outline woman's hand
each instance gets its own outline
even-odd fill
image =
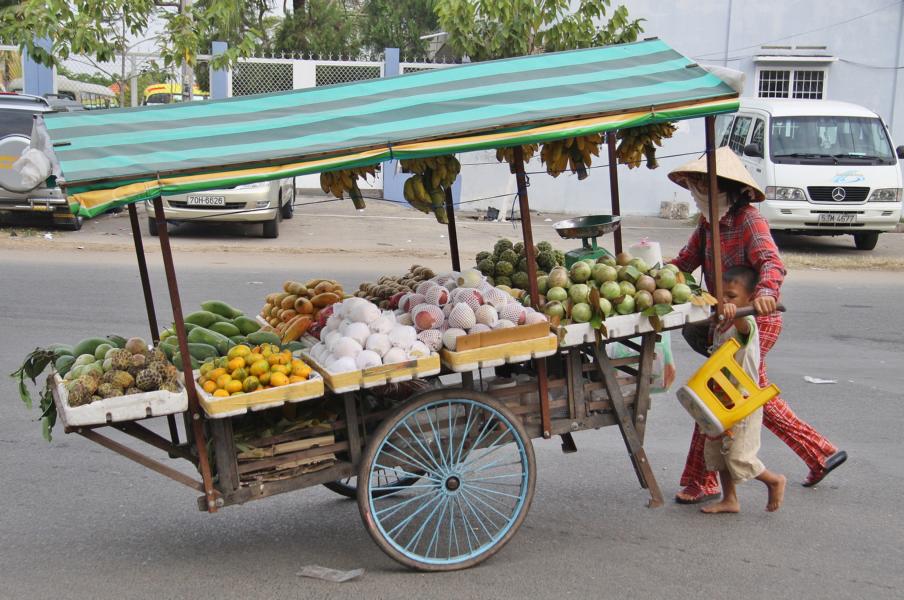
[[[766,295],[755,298],[753,301],[753,305],[759,315],[766,315],[775,312],[777,304],[775,297]]]

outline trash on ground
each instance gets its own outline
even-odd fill
[[[43,237],[48,240],[53,240],[53,234],[49,232],[46,232]]]
[[[365,569],[355,569],[347,571],[342,571],[328,568],[316,565],[306,565],[301,571],[297,573],[298,576],[319,579],[339,583],[345,582],[359,577],[364,574]]]
[[[815,377],[808,376],[804,376],[804,380],[809,383],[818,384],[836,384],[838,380],[827,379],[823,379]]]

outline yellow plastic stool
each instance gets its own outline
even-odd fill
[[[752,379],[734,359],[734,355],[741,347],[736,339],[730,339],[717,350],[710,357],[677,393],[678,400],[698,424],[702,432],[711,436],[720,435],[778,395],[780,391],[778,387],[772,384],[765,388],[759,388],[757,382]],[[730,407],[724,405],[710,385],[717,385],[728,401]],[[734,384],[731,379],[739,383]]]

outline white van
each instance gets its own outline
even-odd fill
[[[857,249],[871,250],[876,246],[880,232],[894,230],[901,219],[904,183],[898,161],[904,157],[904,145],[894,149],[886,126],[878,115],[863,107],[849,103],[821,100],[794,100],[742,98],[738,113],[720,116],[717,133],[720,145],[728,145],[738,154],[754,178],[766,193],[766,200],[757,205],[772,229],[807,235],[853,235]]]

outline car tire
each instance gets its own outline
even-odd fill
[[[281,219],[281,214],[278,210],[276,216],[272,220],[263,222],[262,238],[274,239],[279,237],[279,222]]]
[[[83,217],[79,216],[76,216],[71,219],[58,219],[54,218],[54,225],[62,230],[71,231],[78,231],[81,229],[83,222]]]
[[[158,235],[158,229],[156,219],[152,217],[148,217],[148,231],[150,236],[157,237]]]
[[[853,234],[855,245],[858,250],[869,251],[874,249],[878,243],[879,232],[865,232]]]
[[[280,211],[283,219],[287,220],[291,219],[294,215],[294,206],[295,194],[294,187],[292,192],[288,198],[284,200],[284,202],[281,206]]]

